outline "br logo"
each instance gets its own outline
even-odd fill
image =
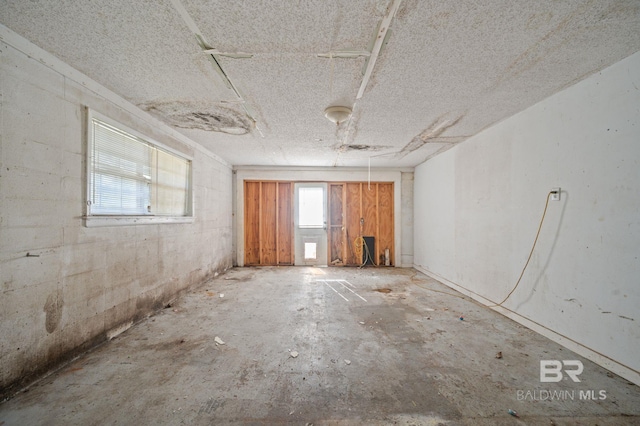
[[[540,360],[540,382],[560,382],[563,378],[563,372],[575,382],[580,382],[579,376],[583,371],[583,365],[581,361],[577,360],[565,360],[561,361],[557,360]]]

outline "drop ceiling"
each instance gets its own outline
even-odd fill
[[[0,3],[0,23],[22,36],[235,165],[286,166],[339,166],[412,167],[596,72],[640,50],[640,1],[634,0],[561,1],[465,0],[448,1],[392,0],[225,1],[221,0],[68,0],[46,1],[5,0]],[[352,107],[351,118],[337,125],[324,117],[323,110],[333,105]]]

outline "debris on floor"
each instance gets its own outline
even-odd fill
[[[297,358],[299,354],[297,351],[291,351],[290,353],[290,357],[295,358]]]
[[[513,409],[508,409],[508,414],[510,414],[510,415],[515,417],[519,417],[519,416],[516,411],[512,410]]]
[[[220,298],[224,298],[224,294],[221,293],[219,296]]]
[[[392,290],[388,288],[377,288],[379,289],[375,289],[374,291],[387,294],[392,292]]]
[[[221,340],[217,335],[214,339],[215,343],[218,345],[225,345],[225,342]]]
[[[499,352],[495,355],[495,358],[500,359],[502,359],[503,358],[502,353],[501,351]]]
[[[458,318],[462,321],[464,320],[464,317],[462,315]]]
[[[351,363],[351,361],[347,359],[345,359],[344,362],[348,365],[352,364]]]

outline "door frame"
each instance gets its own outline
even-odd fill
[[[328,234],[327,230],[328,208],[328,182],[294,182],[293,212],[294,218],[294,265],[299,266],[328,266]],[[311,227],[313,228],[299,227],[299,188],[322,188],[323,192],[323,224],[321,228]],[[305,258],[305,249],[304,247],[306,243],[316,243],[316,257],[312,259]]]

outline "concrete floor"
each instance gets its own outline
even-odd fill
[[[173,304],[0,405],[0,425],[187,424],[199,425],[238,424],[440,425],[609,425],[640,424],[640,388],[541,336],[488,309],[412,269],[387,268],[264,268],[236,268],[192,291]],[[539,360],[581,360],[585,366],[579,382],[540,383]],[[584,399],[585,391],[606,392],[606,399]],[[519,419],[508,414],[509,409],[517,411]],[[218,336],[225,344],[215,344]]]

